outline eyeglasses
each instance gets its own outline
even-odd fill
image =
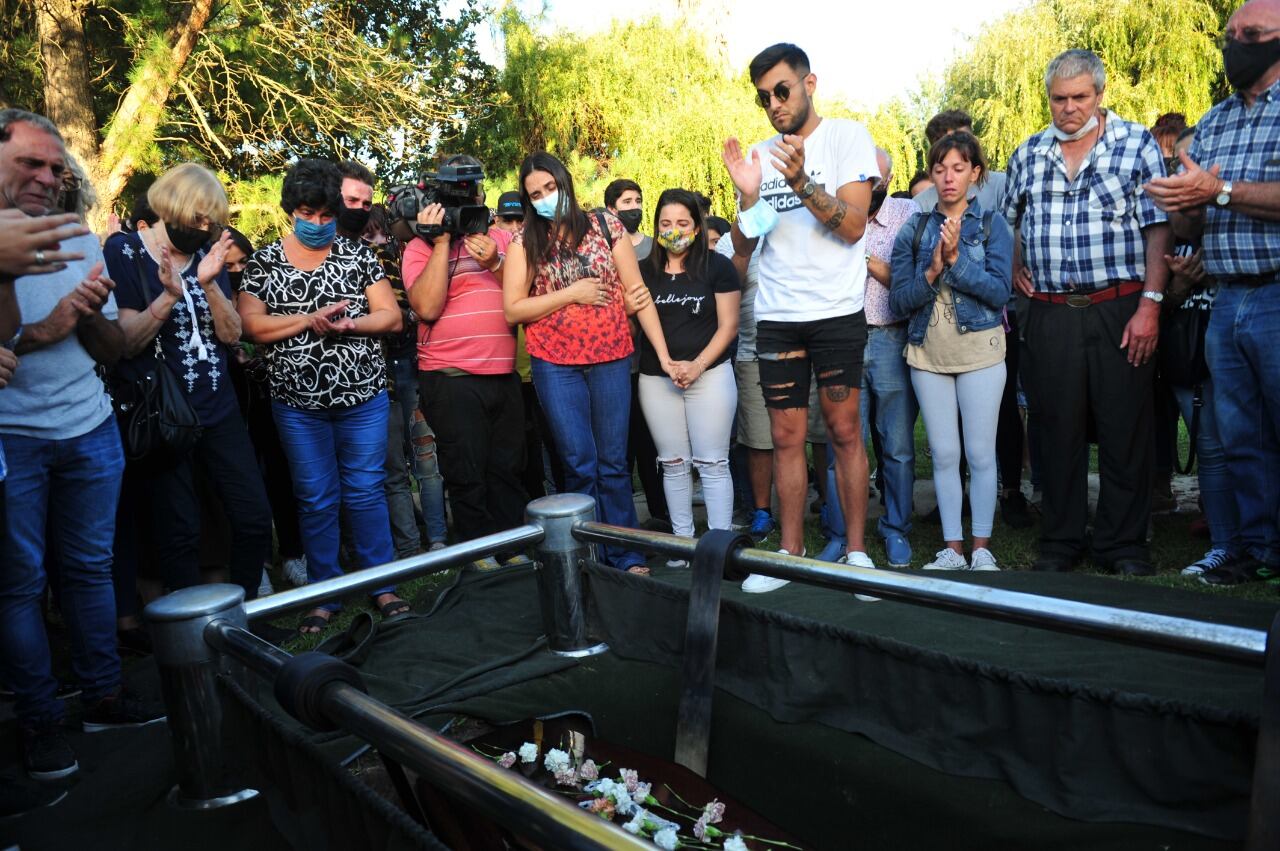
[[[1265,29],[1257,27],[1247,27],[1235,34],[1225,33],[1217,38],[1217,46],[1222,49],[1232,42],[1246,43],[1247,44],[1260,42],[1267,36],[1280,31],[1280,27]]]
[[[797,80],[789,83],[785,82],[779,82],[773,87],[772,91],[760,89],[757,89],[757,98],[762,108],[767,110],[771,104],[771,98],[775,98],[781,103],[785,103],[790,96],[792,87],[799,85],[801,81]]]

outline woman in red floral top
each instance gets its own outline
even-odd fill
[[[602,522],[629,527],[638,526],[626,454],[631,401],[629,359],[634,349],[626,315],[634,313],[666,371],[673,369],[655,308],[644,285],[634,251],[621,223],[609,213],[588,214],[577,204],[571,177],[560,160],[542,151],[527,157],[520,168],[520,192],[525,211],[524,227],[508,248],[503,279],[505,316],[511,324],[524,324],[534,386],[547,417],[565,472],[567,490],[593,496]],[[643,555],[620,547],[606,547],[608,562],[616,568],[645,573]]]

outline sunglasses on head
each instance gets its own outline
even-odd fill
[[[800,84],[799,79],[790,83],[784,82],[779,82],[773,87],[772,91],[761,89],[757,89],[757,98],[762,108],[767,110],[771,104],[771,97],[776,99],[781,103],[785,103],[788,99],[791,93],[792,87]]]

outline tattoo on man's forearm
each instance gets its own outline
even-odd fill
[[[812,206],[815,212],[823,213],[828,212],[835,208],[838,202],[837,199],[830,195],[823,189],[819,186],[811,199]]]
[[[835,212],[830,217],[824,224],[827,229],[831,231],[837,230],[845,218],[847,211],[847,206],[845,202],[837,199]]]

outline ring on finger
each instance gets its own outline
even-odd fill
[[[46,257],[45,252],[41,249],[37,249],[34,253],[35,265],[46,265]]]

